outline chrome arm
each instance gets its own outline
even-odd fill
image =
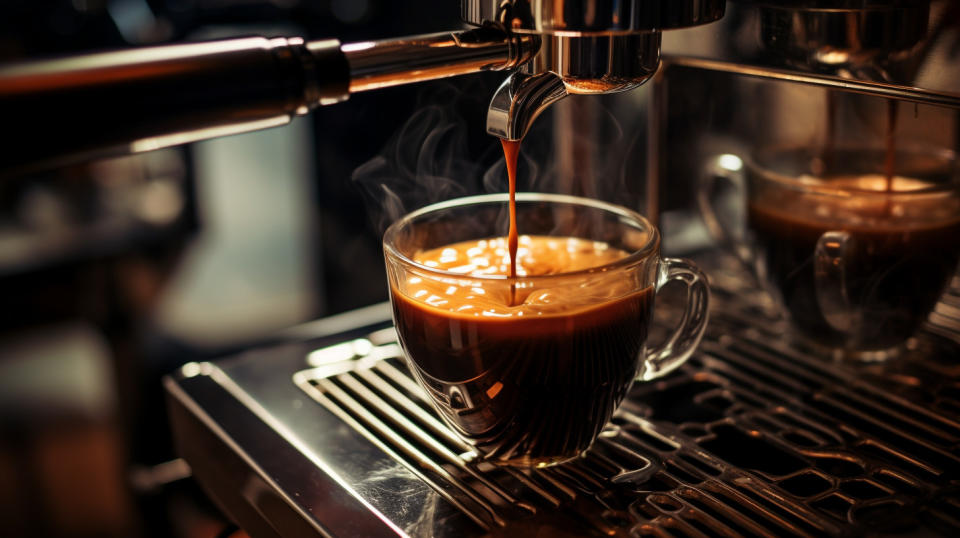
[[[490,25],[470,30],[408,37],[398,39],[345,44],[341,48],[350,66],[350,93],[358,92],[488,70],[504,70],[514,68],[530,59],[539,47],[539,37],[528,35],[511,35]]]
[[[750,65],[728,61],[679,56],[669,56],[664,58],[662,72],[676,67],[718,72],[742,76],[817,86],[832,90],[848,92],[922,104],[960,109],[960,92],[952,91],[934,90],[902,84],[893,84],[885,82],[842,78],[834,75],[793,71],[758,65]]]
[[[82,55],[0,66],[0,117],[9,136],[0,158],[0,178],[98,157],[137,152],[282,125],[316,107],[346,100],[354,92],[492,69],[510,69],[528,60],[538,48],[539,37],[511,35],[490,25],[462,31],[343,45],[335,40],[306,42],[299,38],[242,38],[199,43],[176,44]]]
[[[303,39],[253,37],[196,43],[174,44],[46,59],[0,66],[0,113],[8,136],[0,156],[0,176],[11,175],[97,157],[145,151],[215,137],[281,125],[321,104],[337,102],[347,97],[349,71],[337,40],[326,40],[306,44]]]

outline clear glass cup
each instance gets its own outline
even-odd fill
[[[896,172],[891,183],[885,173],[885,150],[853,147],[838,149],[827,154],[804,148],[765,148],[746,158],[724,154],[711,161],[698,195],[701,212],[712,233],[728,245],[758,278],[792,326],[792,335],[798,343],[835,358],[873,361],[889,359],[901,353],[935,305],[956,270],[960,256],[960,175],[952,151],[902,147],[895,154]],[[720,211],[717,197],[713,196],[719,177],[734,184],[742,202],[733,213]]]
[[[570,236],[624,250],[629,255],[604,265],[555,274],[511,278],[501,275],[474,276],[432,268],[413,261],[417,253],[464,241],[505,237],[508,195],[500,194],[462,198],[425,207],[397,221],[386,231],[383,242],[395,324],[410,369],[445,422],[485,460],[498,464],[544,467],[576,458],[591,446],[635,380],[650,381],[676,368],[691,355],[702,336],[708,317],[709,289],[704,275],[687,260],[661,259],[659,232],[639,214],[616,205],[564,195],[517,193],[517,214],[522,256],[524,236],[548,236],[562,242]],[[687,286],[687,305],[673,333],[660,346],[648,348],[646,340],[657,289],[676,280]],[[466,295],[485,298],[482,307],[454,309],[446,299]]]

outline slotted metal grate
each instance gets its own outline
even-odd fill
[[[546,470],[503,469],[484,463],[436,417],[426,397],[407,372],[391,329],[313,353],[309,361],[317,367],[297,373],[293,380],[315,400],[420,477],[482,528],[495,534],[530,535],[545,518],[574,535],[589,531],[616,536],[643,536],[925,534],[956,536],[960,531],[960,281],[947,293],[909,354],[886,364],[854,365],[829,362],[784,341],[784,322],[768,315],[762,294],[745,286],[739,275],[724,281],[725,271],[714,271],[714,306],[708,333],[698,353],[681,369],[661,381],[636,385],[586,458]]]

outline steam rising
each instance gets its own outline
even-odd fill
[[[364,194],[368,212],[377,231],[381,233],[393,222],[412,210],[432,203],[473,194],[507,192],[507,173],[499,140],[484,133],[486,101],[493,92],[469,81],[462,91],[449,84],[430,86],[420,97],[422,105],[391,139],[381,153],[355,170],[351,178]],[[636,113],[637,103],[626,103],[632,108],[631,121],[621,121],[596,97],[571,97],[556,104],[537,120],[523,143],[518,164],[518,190],[572,194],[637,207],[634,193],[639,192],[643,162],[637,152],[643,148],[641,122]],[[554,122],[569,128],[554,130]],[[611,105],[617,107],[625,104],[615,99]]]
[[[419,108],[406,123],[391,139],[381,153],[355,170],[351,178],[364,194],[369,213],[378,231],[383,232],[388,225],[413,209],[444,200],[479,193],[478,180],[484,169],[476,155],[472,155],[468,143],[470,124],[479,132],[473,135],[484,135],[478,109],[475,117],[469,118],[463,114],[464,103],[458,99],[459,91],[450,86],[444,86],[420,97],[427,104]],[[492,147],[496,140],[488,136],[487,145]]]

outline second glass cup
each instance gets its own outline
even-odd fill
[[[410,369],[446,423],[490,463],[545,467],[575,458],[589,448],[621,402],[634,380],[648,381],[675,369],[691,355],[705,330],[710,292],[704,275],[686,260],[660,258],[660,234],[646,219],[627,209],[593,200],[561,195],[518,193],[517,198],[518,227],[521,233],[518,278],[508,278],[496,263],[505,259],[507,194],[463,198],[425,207],[394,223],[385,233],[384,248],[395,324]],[[672,280],[687,285],[687,307],[673,334],[660,346],[649,350],[646,341],[657,290]],[[598,266],[584,260],[602,260]]]
[[[711,231],[747,264],[790,320],[797,342],[836,358],[875,361],[896,357],[929,314],[956,270],[960,252],[960,178],[954,153],[944,150],[901,148],[896,151],[897,174],[888,179],[884,170],[886,155],[882,149],[842,148],[824,156],[810,148],[762,148],[746,159],[733,155],[720,155],[712,163],[699,192],[700,209]],[[722,219],[710,195],[717,177],[733,182],[745,200],[737,218]],[[737,220],[742,220],[744,231],[736,234]]]

